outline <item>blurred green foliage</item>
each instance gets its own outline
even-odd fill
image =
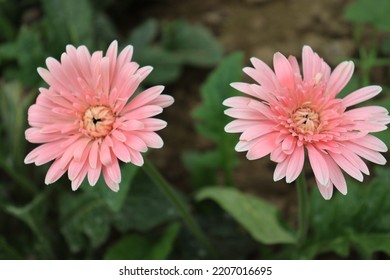
[[[265,244],[292,243],[296,242],[295,238],[292,233],[291,233],[282,227],[278,219],[278,212],[276,207],[265,201],[252,195],[242,193],[238,190],[234,188],[223,186],[222,187],[214,186],[212,187],[204,188],[196,196],[197,200],[211,199],[216,202],[250,233],[253,238],[258,241]]]
[[[180,228],[179,224],[175,223],[168,226],[162,234],[159,240],[155,241],[155,237],[145,237],[145,235],[133,234],[125,236],[110,247],[106,254],[104,258],[107,259],[118,259],[141,260],[161,260],[166,259],[169,255],[173,248],[174,242],[179,232]]]
[[[390,20],[388,14],[390,7],[390,2],[386,0],[376,0],[374,3],[370,0],[355,0],[346,8],[345,15],[346,19],[354,23],[369,24],[379,30],[390,31]]]
[[[230,87],[230,83],[240,80],[242,75],[243,57],[243,53],[234,53],[224,59],[220,64],[210,75],[206,81],[201,87],[202,104],[193,111],[193,116],[197,122],[196,127],[197,132],[203,136],[213,141],[216,145],[216,149],[202,153],[191,151],[184,154],[183,159],[186,166],[191,173],[195,186],[203,186],[217,184],[218,171],[223,173],[224,180],[224,184],[229,185],[233,185],[233,169],[238,163],[237,154],[234,149],[237,142],[237,136],[232,134],[225,133],[224,129],[225,125],[229,122],[229,118],[224,114],[224,107],[220,105],[227,98],[235,95],[236,91]]]
[[[390,11],[390,2],[386,0],[379,0],[374,3],[369,0],[356,0],[347,5],[344,11],[344,18],[353,24],[354,32],[354,38],[356,46],[358,50],[358,57],[353,59],[357,67],[357,72],[339,97],[342,97],[362,86],[366,86],[377,82],[373,80],[373,73],[381,74],[381,72],[388,77],[388,70],[390,66],[390,18],[388,15]],[[390,88],[387,82],[382,84],[383,90],[381,94],[375,99],[367,102],[367,105],[378,105],[390,110]],[[376,136],[383,140],[390,147],[390,133],[384,131],[376,134]]]
[[[136,28],[130,33],[126,42],[133,45],[136,50],[135,55],[135,60],[144,65],[153,65],[154,70],[146,81],[152,84],[161,84],[173,82],[178,79],[182,71],[183,66],[187,65],[199,67],[211,67],[220,61],[222,57],[222,50],[220,44],[211,34],[207,29],[199,25],[192,25],[182,20],[178,20],[167,23],[160,28],[155,20],[151,19],[146,21]],[[156,40],[158,36],[162,39],[160,41]]]
[[[327,203],[320,196],[318,192],[312,192],[311,201],[311,219],[312,231],[310,234],[311,239],[305,253],[307,258],[312,258],[319,253],[334,252],[345,258],[353,253],[358,255],[361,258],[368,259],[373,257],[373,253],[380,252],[390,253],[390,206],[389,202],[390,196],[390,173],[388,168],[379,167],[374,170],[374,175],[367,184],[363,185],[353,180],[348,180],[348,200],[343,196],[338,194]]]
[[[93,189],[85,181],[79,191],[72,193],[66,176],[49,188],[43,184],[48,165],[37,167],[23,164],[24,156],[34,147],[25,141],[24,132],[27,126],[27,110],[37,97],[37,88],[45,85],[36,72],[36,67],[44,67],[45,59],[50,56],[59,59],[67,44],[86,45],[91,50],[104,49],[116,38],[122,46],[129,44],[134,46],[134,60],[141,65],[150,65],[155,68],[144,84],[174,84],[181,76],[185,67],[208,70],[216,66],[200,88],[201,103],[192,113],[196,132],[212,143],[208,151],[183,151],[182,162],[189,172],[193,189],[180,194],[212,242],[221,258],[229,259],[252,258],[320,258],[327,254],[343,258],[376,258],[380,254],[390,255],[390,209],[388,185],[390,180],[388,167],[377,168],[365,185],[348,180],[349,195],[345,197],[338,194],[330,201],[324,201],[315,190],[311,196],[311,224],[308,243],[300,248],[295,243],[295,236],[291,233],[292,221],[282,221],[278,209],[273,204],[239,189],[234,183],[234,170],[240,162],[234,148],[238,136],[224,133],[224,127],[230,120],[224,113],[223,100],[238,93],[228,85],[241,80],[244,54],[238,52],[224,57],[221,45],[211,32],[205,27],[182,20],[158,21],[154,19],[129,19],[129,26],[121,26],[116,14],[124,16],[136,1],[44,0],[0,1],[0,221],[0,259],[128,259],[207,258],[206,253],[182,224],[177,211],[151,180],[138,168],[130,164],[121,166],[122,181],[119,193],[112,193],[100,179]],[[345,9],[345,18],[355,26],[355,39],[359,53],[353,58],[359,70],[341,96],[371,82],[373,70],[380,68],[387,76],[390,63],[390,19],[387,15],[390,8],[388,1],[356,0]],[[384,93],[371,103],[390,109],[389,83],[384,83]],[[386,131],[378,134],[390,147],[390,133]]]

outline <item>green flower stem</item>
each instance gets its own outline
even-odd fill
[[[301,247],[303,245],[306,239],[308,229],[309,221],[309,208],[308,197],[307,186],[305,177],[304,172],[302,172],[297,179],[296,184],[297,185],[298,201],[299,208],[298,217],[299,226],[298,231],[298,243]]]
[[[207,250],[212,257],[217,256],[214,250],[210,244],[207,238],[193,217],[190,213],[187,206],[183,200],[181,199],[173,188],[165,179],[159,172],[152,163],[151,164],[146,158],[143,168],[148,175],[151,179],[160,189],[167,197],[176,208],[180,214],[183,220],[188,228],[198,240]]]

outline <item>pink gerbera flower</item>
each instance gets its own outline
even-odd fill
[[[109,47],[104,57],[102,51],[96,51],[91,55],[85,46],[75,47],[71,45],[66,46],[66,53],[62,54],[60,62],[51,57],[46,60],[48,70],[38,67],[38,72],[50,88],[41,88],[35,104],[30,107],[28,113],[28,121],[31,127],[26,130],[25,135],[29,142],[42,144],[26,156],[25,163],[33,163],[41,165],[54,160],[47,173],[45,183],[50,184],[56,181],[68,170],[68,178],[72,181],[72,189],[76,190],[87,175],[90,186],[95,185],[102,171],[106,183],[114,191],[118,191],[121,180],[121,175],[118,159],[126,163],[130,162],[141,167],[143,160],[141,152],[145,152],[148,148],[162,148],[163,140],[154,132],[165,127],[167,122],[152,117],[162,112],[162,108],[169,106],[173,103],[173,97],[166,95],[160,95],[165,87],[161,86],[152,87],[135,96],[135,92],[141,82],[152,71],[152,67],[148,66],[140,68],[138,64],[131,61],[132,53],[132,46],[128,46],[117,56],[118,43],[114,40]]]
[[[379,106],[368,106],[360,108],[346,109],[375,96],[382,90],[380,86],[368,86],[357,90],[342,99],[336,97],[349,81],[353,73],[354,65],[351,61],[341,62],[332,73],[329,66],[308,46],[304,46],[302,54],[303,70],[303,77],[301,76],[297,59],[291,55],[288,59],[280,53],[275,53],[273,60],[274,72],[263,62],[255,58],[250,59],[255,68],[244,68],[244,72],[259,84],[235,83],[230,85],[251,97],[232,97],[225,100],[224,105],[231,107],[224,112],[235,119],[225,127],[225,132],[242,133],[235,151],[247,151],[247,158],[251,160],[258,159],[270,154],[271,160],[277,163],[274,175],[275,182],[285,177],[288,183],[294,181],[302,171],[306,150],[319,190],[325,199],[331,199],[334,185],[343,195],[347,193],[346,183],[342,170],[359,181],[363,180],[363,173],[369,175],[369,170],[362,158],[378,164],[385,164],[386,160],[380,153],[388,151],[386,145],[380,140],[369,133],[385,130],[390,118],[386,109]]]

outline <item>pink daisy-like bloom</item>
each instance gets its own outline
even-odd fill
[[[235,148],[238,152],[247,151],[246,157],[250,160],[259,159],[269,154],[272,161],[277,163],[274,173],[274,180],[277,181],[285,177],[287,183],[294,181],[302,171],[306,152],[320,192],[325,199],[331,199],[334,185],[342,194],[347,194],[347,186],[342,170],[359,181],[363,181],[363,173],[369,175],[369,171],[363,158],[377,164],[385,164],[387,160],[379,153],[388,151],[386,145],[376,137],[368,133],[385,130],[390,120],[387,109],[379,106],[368,106],[360,108],[349,108],[374,97],[382,90],[380,86],[368,86],[357,90],[342,98],[336,97],[350,80],[354,70],[354,62],[348,61],[340,63],[332,72],[329,66],[308,46],[303,46],[302,61],[303,78],[301,75],[297,59],[291,55],[288,59],[279,52],[273,56],[274,71],[259,59],[251,58],[254,68],[247,67],[242,70],[257,82],[257,84],[239,83],[231,83],[232,87],[250,96],[249,97],[239,96],[226,99],[223,104],[229,107],[224,113],[236,119],[225,127],[226,132],[241,133],[239,141]]]
[[[28,142],[42,144],[26,155],[25,164],[33,163],[41,165],[54,160],[46,175],[45,183],[50,184],[56,181],[67,171],[73,191],[78,188],[86,176],[90,185],[94,187],[102,172],[106,183],[111,190],[118,191],[121,180],[121,174],[118,159],[126,163],[130,162],[138,166],[143,165],[142,152],[146,152],[148,148],[160,148],[164,145],[161,137],[155,132],[164,128],[167,122],[152,117],[162,112],[163,108],[171,105],[174,100],[170,95],[162,95],[163,86],[155,86],[145,90],[137,95],[134,94],[140,84],[153,69],[149,66],[139,68],[139,65],[131,60],[133,51],[132,46],[128,46],[121,51],[119,55],[117,42],[113,41],[104,56],[102,51],[97,51],[91,54],[85,46],[75,47],[71,45],[66,46],[66,52],[62,54],[60,62],[50,57],[45,61],[48,69],[38,68],[38,72],[49,86],[48,88],[41,88],[35,104],[28,109],[28,121],[31,127],[26,130],[25,135]]]

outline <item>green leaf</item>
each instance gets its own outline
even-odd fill
[[[9,244],[8,243],[1,235],[0,237],[0,259],[3,260],[11,260],[22,259],[22,257],[19,252]]]
[[[127,44],[129,44],[133,45],[133,46],[136,51],[135,55],[136,55],[138,50],[142,51],[142,49],[143,49],[149,45],[156,38],[158,31],[158,24],[156,20],[154,19],[148,19],[132,30],[132,31],[129,35],[127,42]]]
[[[387,57],[390,56],[390,38],[388,38],[383,40],[380,46],[380,49]]]
[[[95,248],[102,244],[108,237],[110,230],[110,218],[111,214],[108,209],[104,200],[97,194],[90,192],[86,192],[84,193],[63,193],[60,199],[60,219],[61,231],[65,238],[72,252],[77,252],[86,246],[86,238],[88,238],[89,242],[88,246]]]
[[[124,237],[110,247],[106,253],[104,259],[109,260],[122,260],[126,259],[133,260],[162,260],[167,258],[172,250],[174,242],[179,232],[180,228],[179,224],[174,223],[167,227],[164,232],[162,237],[156,242],[154,239],[145,237],[144,235],[134,234],[128,235]]]
[[[29,26],[22,26],[15,41],[0,46],[0,60],[7,60],[16,61],[18,67],[7,67],[4,75],[10,79],[16,79],[22,82],[23,84],[31,86],[36,84],[39,79],[39,76],[36,72],[37,65],[42,65],[44,61],[44,54],[41,37],[37,30]],[[26,51],[26,46],[28,46],[28,51]]]
[[[348,194],[344,196],[336,192],[330,201],[324,201],[318,191],[313,191],[311,197],[311,230],[309,243],[321,249],[318,253],[324,251],[324,246],[319,246],[315,244],[323,244],[325,240],[342,240],[348,247],[348,251],[354,249],[361,253],[362,257],[366,258],[376,251],[388,252],[387,249],[388,243],[383,243],[384,248],[374,243],[375,236],[379,237],[386,236],[390,231],[390,194],[389,190],[390,180],[390,173],[388,168],[379,167],[374,170],[371,180],[368,183],[362,184],[353,180],[347,179],[348,190]],[[328,251],[333,251],[341,255],[336,249],[336,247],[327,247]],[[358,241],[361,237],[362,241]]]
[[[268,244],[287,243],[293,243],[296,241],[294,236],[282,226],[278,220],[278,212],[276,207],[271,204],[251,195],[242,193],[237,189],[225,187],[210,187],[201,190],[196,196],[197,200],[211,199],[216,202],[227,212],[242,226],[249,232],[254,239],[262,243]]]
[[[98,49],[107,49],[108,44],[112,42],[114,40],[119,37],[114,24],[108,16],[108,15],[101,13],[95,13],[92,24],[93,26],[93,30],[92,32],[94,36],[95,34],[95,43],[96,41],[95,48]]]
[[[231,177],[232,169],[238,162],[237,154],[234,149],[237,142],[237,136],[233,134],[225,133],[224,128],[231,119],[223,113],[225,109],[222,105],[224,100],[237,94],[236,90],[230,87],[230,83],[241,80],[241,76],[243,53],[234,53],[223,60],[219,66],[211,73],[201,88],[202,104],[193,111],[193,116],[197,121],[196,129],[199,133],[212,140],[217,144],[220,162],[220,167],[224,173],[226,184],[231,184]]]
[[[82,44],[91,45],[93,37],[92,30],[93,32],[92,21],[93,15],[89,0],[69,0],[65,1],[59,0],[42,0],[45,14],[46,32],[49,37],[50,42],[57,47],[54,49],[62,49],[67,44],[71,43],[75,45],[80,45]]]
[[[3,152],[5,154],[9,154],[10,162],[10,166],[14,168],[20,166],[20,163],[23,163],[23,159],[25,155],[25,146],[24,131],[26,124],[26,119],[25,115],[28,106],[31,100],[31,95],[26,94],[21,84],[16,82],[3,84],[0,90],[0,119],[3,125],[5,135],[2,139],[3,145],[0,149],[6,148]]]
[[[139,173],[134,180],[131,194],[126,199],[122,209],[114,215],[113,220],[116,228],[122,232],[126,232],[132,230],[147,231],[163,223],[176,219],[179,216],[176,210],[163,194],[143,173]]]
[[[93,192],[97,191],[102,199],[113,212],[117,212],[122,209],[123,205],[132,185],[133,180],[136,174],[139,169],[138,167],[130,163],[121,165],[121,173],[122,179],[120,184],[120,188],[118,192],[113,192],[107,185],[104,180],[102,176],[99,179],[95,186],[91,188],[86,180],[83,183],[81,187],[86,191]]]
[[[136,57],[140,65],[152,65],[154,70],[152,72],[146,79],[146,82],[152,84],[160,84],[169,83],[174,81],[180,76],[182,67],[180,60],[176,56],[169,52],[159,47],[148,47],[141,50]],[[137,53],[137,50],[134,52]]]
[[[228,135],[232,135],[224,132],[224,127],[231,119],[224,114],[225,109],[222,105],[223,101],[228,98],[236,95],[237,91],[230,86],[230,83],[239,81],[241,77],[243,54],[241,53],[234,53],[223,60],[219,66],[211,73],[201,88],[202,105],[197,108],[193,113],[194,118],[199,121],[196,127],[200,133],[218,143],[222,140],[236,142]]]
[[[180,230],[180,225],[177,223],[173,223],[175,224],[172,224],[166,228],[162,237],[153,247],[149,255],[148,254],[148,259],[157,260],[162,260],[167,259],[173,248],[174,242],[176,239]]]
[[[198,152],[191,151],[183,153],[183,162],[186,168],[190,171],[194,187],[199,187],[209,185],[213,185],[217,183],[217,171],[221,163],[220,154],[216,151],[211,151],[202,153]]]
[[[147,254],[151,251],[152,246],[151,242],[143,236],[138,234],[132,234],[124,237],[110,247],[106,253],[103,259],[110,260],[126,260],[124,259],[133,260],[139,260],[146,259]]]
[[[0,10],[0,41],[11,41],[15,35],[16,32],[15,27],[10,19],[9,14],[10,11],[6,11],[11,7],[7,7],[6,5],[10,6],[13,4],[9,5],[11,1],[6,2],[8,3],[1,3],[1,1],[0,0],[0,5],[2,5],[2,6]]]
[[[183,63],[196,66],[204,67],[213,66],[221,60],[222,56],[222,52],[221,47],[217,39],[205,28],[199,25],[191,25],[184,21],[176,21],[169,24],[163,29],[162,40],[164,48],[174,53],[178,57],[180,58]]]
[[[390,28],[390,19],[388,15],[388,11],[390,10],[390,2],[387,0],[376,0],[374,5],[372,0],[357,0],[348,5],[344,13],[345,18],[355,23],[359,23],[370,24],[376,28],[380,30],[388,31]]]
[[[354,245],[357,249],[362,251],[362,253],[369,257],[375,252],[383,252],[389,255],[390,255],[390,233],[372,233],[370,234],[359,234],[353,235],[352,234],[351,239]]]
[[[31,242],[31,247],[36,247],[39,252],[36,252],[43,258],[53,258],[54,256],[50,243],[50,239],[48,235],[47,230],[45,223],[45,219],[48,205],[46,193],[44,192],[37,195],[27,204],[23,206],[7,205],[4,208],[5,211],[20,220],[24,222],[34,234],[38,242]]]
[[[15,59],[17,59],[18,53],[17,42],[15,41],[11,41],[13,42],[9,42],[0,44],[0,62]]]

